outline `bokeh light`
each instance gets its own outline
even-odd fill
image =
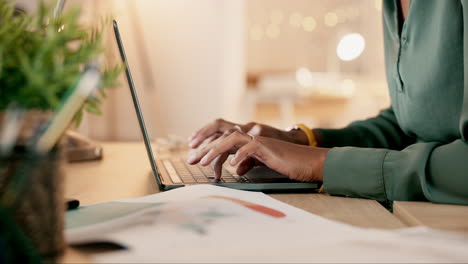
[[[336,25],[338,22],[338,17],[336,13],[334,12],[329,12],[325,15],[324,20],[324,24],[328,26],[331,27],[337,26]]]
[[[340,91],[342,95],[348,97],[352,96],[355,92],[356,86],[355,82],[351,79],[344,79],[341,83],[340,87]]]
[[[308,16],[303,19],[302,26],[305,31],[310,32],[314,31],[317,25],[316,21],[312,16]]]
[[[270,20],[272,24],[280,25],[283,21],[284,19],[284,15],[282,11],[280,10],[272,10],[270,14]]]
[[[303,17],[300,13],[296,12],[294,13],[292,13],[290,17],[289,22],[291,26],[296,27],[298,28],[302,26]]]
[[[258,24],[254,24],[250,29],[250,39],[253,40],[260,40],[262,39],[264,34],[262,26]]]
[[[382,0],[374,0],[374,5],[377,10],[380,11],[382,10]]]
[[[296,80],[299,85],[303,87],[308,87],[312,86],[313,82],[313,77],[311,72],[308,68],[304,67],[303,67],[296,69]]]
[[[339,42],[336,51],[339,58],[344,61],[350,61],[355,59],[361,55],[365,48],[365,40],[361,34],[356,33],[352,33],[352,34],[345,35]]]
[[[271,24],[267,26],[266,30],[266,34],[268,38],[273,39],[277,39],[279,37],[280,33],[280,29],[278,25],[274,24]]]

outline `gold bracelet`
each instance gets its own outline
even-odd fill
[[[310,128],[309,128],[305,125],[301,123],[300,124],[296,124],[296,127],[301,130],[305,133],[308,139],[309,145],[310,146],[315,147],[317,146],[317,142],[315,138],[314,134]]]

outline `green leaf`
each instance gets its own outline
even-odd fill
[[[53,11],[54,3],[41,2],[37,11],[32,14],[15,14],[14,1],[0,1],[0,109],[5,109],[11,101],[15,101],[25,108],[54,109],[59,105],[67,91],[75,86],[83,71],[85,65],[95,58],[103,54],[105,50],[103,29],[110,26],[111,19],[107,17],[103,18],[100,26],[91,27],[80,24],[81,10],[77,8],[66,9],[58,18],[53,18]],[[107,98],[107,89],[119,86],[117,79],[123,70],[123,66],[114,64],[102,71],[102,81],[98,93],[88,99],[82,109],[95,114],[101,114],[100,106],[103,98]],[[82,110],[75,115],[75,120],[78,125],[83,117]]]
[[[87,111],[91,113],[93,113],[97,115],[102,115],[102,113],[100,109],[99,109],[95,106],[89,104],[85,106],[86,111]]]
[[[76,127],[80,127],[79,126],[82,121],[84,115],[83,110],[84,109],[80,109],[75,115],[74,120],[73,118],[74,122],[74,123]]]

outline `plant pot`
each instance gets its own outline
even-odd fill
[[[7,184],[16,176],[19,171],[26,171],[27,180],[20,190],[20,195],[17,203],[13,210],[13,216],[15,221],[43,257],[52,257],[58,255],[65,249],[64,231],[64,177],[63,164],[65,160],[62,144],[55,146],[52,151],[41,158],[39,162],[31,162],[27,150],[25,146],[34,135],[39,127],[50,118],[51,112],[33,111],[26,113],[16,146],[4,163],[2,159],[0,170],[0,195],[5,192]],[[0,113],[0,122],[3,122],[3,113]]]

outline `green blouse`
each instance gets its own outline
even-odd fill
[[[362,121],[355,122],[342,129],[320,129],[323,147],[332,147],[326,158],[324,173],[324,186],[329,194],[375,199],[382,202],[416,200],[468,205],[468,0],[412,0],[407,18],[404,23],[400,25],[398,6],[396,0],[385,0],[383,6],[383,21],[387,79],[392,102],[391,107],[381,112],[377,117]]]

